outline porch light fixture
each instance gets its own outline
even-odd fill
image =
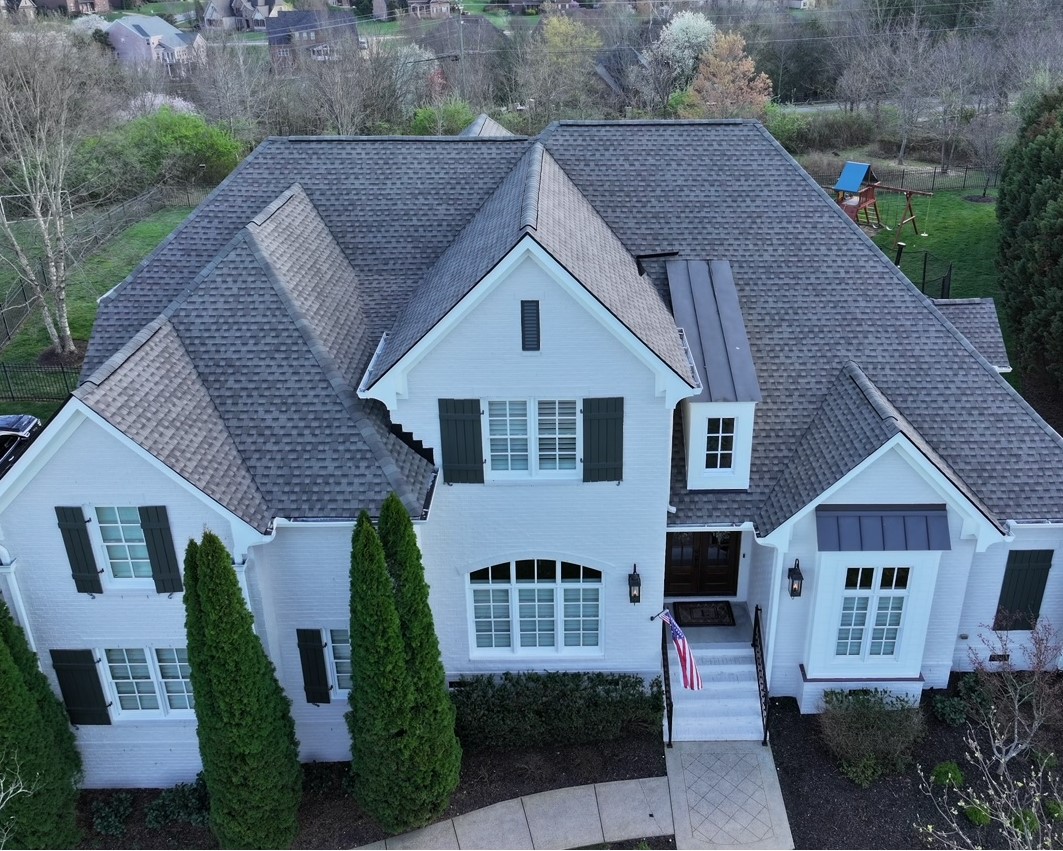
[[[789,594],[791,598],[797,598],[801,596],[804,578],[800,568],[799,559],[795,559],[794,565],[788,571]]]
[[[630,603],[635,604],[641,602],[641,578],[637,571],[637,564],[634,564],[632,573],[628,577],[629,599]]]

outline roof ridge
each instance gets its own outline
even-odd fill
[[[168,316],[161,314],[144,326],[117,351],[87,377],[80,381],[74,392],[82,386],[89,384],[99,387],[114,374],[121,365],[132,356],[169,322]]]
[[[245,228],[250,249],[270,282],[314,358],[322,369],[323,374],[379,465],[383,474],[412,515],[419,516],[422,506],[418,504],[415,492],[369,420],[362,402],[351,389],[309,320],[296,303],[285,280],[279,276],[253,232]]]
[[[522,193],[521,207],[520,230],[530,229],[537,230],[539,206],[539,197],[541,190],[543,163],[546,153],[545,149],[541,142],[535,141],[525,156],[527,163],[527,172]]]
[[[841,369],[855,384],[875,412],[886,426],[888,421],[892,421],[893,433],[901,432],[901,423],[909,425],[915,433],[919,433],[889,399],[866,374],[856,361],[848,359]]]

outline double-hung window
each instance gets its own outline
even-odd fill
[[[579,414],[577,400],[538,399],[534,400],[491,400],[487,402],[489,468],[492,475],[500,477],[539,475],[564,477],[577,475],[579,465],[577,451],[579,432]]]
[[[734,462],[735,418],[731,417],[709,417],[707,421],[705,464],[706,470],[731,470]]]
[[[349,630],[345,629],[330,629],[329,634],[329,652],[332,677],[337,691],[350,692],[352,685],[352,663],[351,644]]]
[[[155,717],[195,709],[186,648],[166,647],[138,648],[108,648],[104,650],[104,666],[115,705],[121,714],[140,715]]]
[[[880,658],[897,656],[910,578],[910,567],[851,567],[846,569],[840,619],[836,640],[835,655],[839,657]]]
[[[111,575],[116,579],[151,579],[153,574],[138,507],[117,506],[109,507],[99,506],[95,511]]]
[[[599,648],[601,643],[601,571],[575,563],[550,559],[524,559],[495,565],[475,571],[470,575],[473,642],[476,649],[531,653],[560,653]]]

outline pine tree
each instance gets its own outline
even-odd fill
[[[253,630],[253,618],[244,601],[229,554],[218,537],[208,531],[199,545],[188,549],[186,557],[195,556],[190,592],[186,566],[186,621],[201,754],[210,802],[211,825],[222,848],[289,848],[296,834],[302,780],[290,703],[277,682],[274,668]]]
[[[406,667],[412,693],[410,742],[412,763],[417,773],[406,790],[405,801],[413,815],[427,823],[438,817],[446,808],[459,780],[462,752],[455,731],[455,708],[449,694],[429,600],[429,588],[425,580],[422,558],[410,516],[399,498],[393,492],[383,504],[380,519],[380,536],[390,574],[394,582],[396,606],[405,653]]]
[[[998,259],[1004,308],[1016,339],[1020,361],[1024,368],[1045,371],[1063,387],[1063,88],[1039,101],[1026,116],[1016,142],[1007,156],[1002,174],[998,202],[998,219],[1000,223],[1000,248]]]
[[[352,772],[357,800],[364,810],[389,832],[398,833],[425,822],[407,805],[407,795],[415,780],[411,710],[413,701],[391,580],[380,540],[367,513],[362,512],[353,533],[351,571],[351,618],[350,631],[353,685],[349,699],[351,709],[347,716],[352,739]]]
[[[40,668],[37,656],[30,647],[23,630],[15,622],[4,601],[0,598],[0,640],[6,643],[14,661],[21,673],[24,682],[33,695],[47,731],[52,738],[63,765],[67,766],[68,776],[72,785],[77,786],[81,780],[82,766],[81,757],[77,747],[76,738],[64,705],[56,695]]]
[[[17,777],[31,789],[29,793],[16,796],[7,802],[0,815],[0,832],[5,833],[8,846],[14,848],[72,848],[79,838],[74,816],[78,790],[71,779],[68,757],[59,750],[53,735],[42,735],[42,730],[48,729],[39,709],[36,697],[25,681],[5,639],[0,638],[0,769],[9,783]]]

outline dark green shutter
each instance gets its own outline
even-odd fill
[[[173,593],[183,591],[183,586],[172,537],[166,508],[162,506],[144,506],[139,508],[139,514],[157,593]]]
[[[90,650],[50,650],[52,663],[58,679],[62,695],[71,723],[75,725],[110,725],[111,721],[99,676],[94,652]]]
[[[325,647],[320,629],[296,629],[306,698],[308,703],[317,704],[330,703],[330,691],[325,662]]]
[[[102,593],[100,575],[89,538],[86,519],[80,507],[54,507],[71,568],[77,592],[94,594]]]
[[[621,481],[623,477],[623,397],[611,398],[583,399],[583,482],[611,481]]]
[[[439,399],[439,410],[443,472],[445,483],[484,483],[484,463],[481,424],[481,409],[479,400]]]
[[[1009,552],[993,629],[1031,630],[1035,627],[1039,614],[1053,555],[1052,550],[1022,550]]]
[[[521,305],[521,319],[522,351],[540,351],[540,317],[539,302],[534,300],[522,300]]]

